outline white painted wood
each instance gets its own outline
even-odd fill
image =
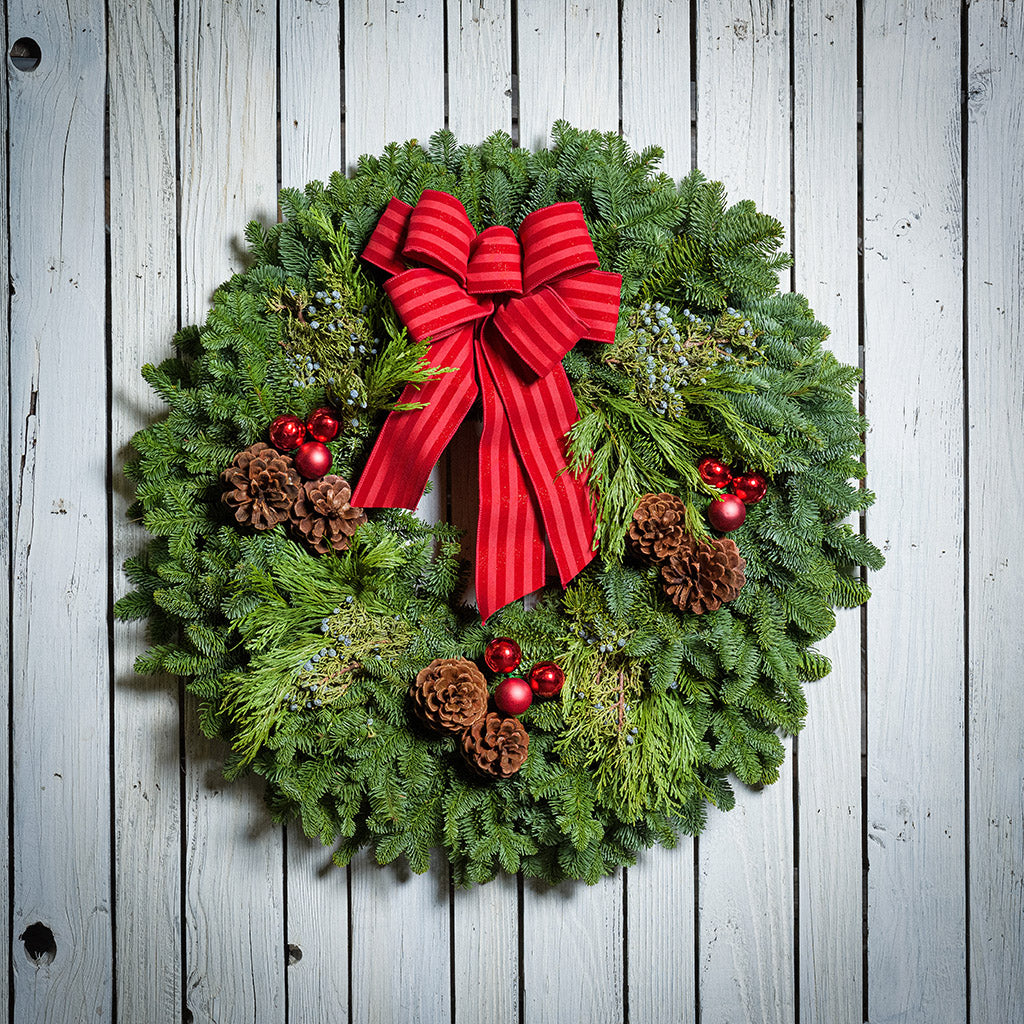
[[[520,0],[518,7],[519,89],[519,137],[521,145],[534,149],[546,147],[551,144],[551,128],[556,119],[565,119],[578,128],[618,131],[619,124],[618,11],[614,0],[589,0],[585,4],[567,0]]]
[[[135,5],[120,0],[108,4],[111,310],[111,464],[114,472],[112,532],[115,600],[132,588],[119,566],[144,548],[149,535],[124,517],[134,492],[121,473],[132,435],[167,411],[140,376],[142,362],[159,362],[171,354],[170,338],[177,326],[174,3]],[[114,773],[116,906],[120,909],[115,937],[118,1012],[122,1020],[168,1022],[181,1020],[182,952],[181,948],[180,735],[179,684],[166,676],[142,679],[133,674],[133,659],[146,648],[143,624],[116,622],[114,629]]]
[[[553,888],[526,880],[524,898],[523,1018],[530,1022],[584,1021],[605,1024],[624,1020],[624,980],[622,926],[622,871],[589,887],[570,881]]]
[[[518,889],[516,878],[503,874],[487,885],[453,892],[452,925],[454,1019],[461,1022],[516,1021],[519,1015],[519,944]],[[462,143],[478,143],[498,129],[512,132],[511,13],[509,0],[448,0],[448,126]],[[461,425],[445,453],[442,480],[446,489],[449,520],[464,529],[463,555],[475,561],[476,524],[479,505],[478,457],[480,422],[476,418]],[[467,600],[475,600],[475,589],[471,582]]]
[[[809,723],[795,741],[798,774],[800,1010],[801,1024],[832,1024],[860,1019],[862,997],[861,698],[860,612],[838,611],[836,631],[817,648],[832,660],[833,672],[823,681],[806,684]],[[794,6],[794,215],[795,288],[807,295],[818,318],[832,328],[829,347],[845,364],[858,365],[858,299],[856,2],[839,0],[824,6]]]
[[[622,134],[635,150],[657,143],[666,151],[660,168],[677,180],[691,170],[690,0],[623,0],[621,17],[622,49]]]
[[[280,35],[281,177],[282,185],[300,188],[313,179],[326,182],[332,172],[342,168],[341,8],[338,0],[281,0],[279,13]]]
[[[478,143],[496,130],[511,131],[512,74],[511,0],[447,0],[448,28],[448,127],[462,143]]]
[[[527,883],[524,893],[523,1013],[526,1020],[556,1021],[574,1019],[602,1022],[621,1020],[623,1013],[622,872],[594,886],[564,885],[550,891]],[[519,84],[519,135],[521,144],[534,149],[550,145],[551,126],[561,117],[582,128],[618,129],[618,30],[616,5],[605,0],[584,4],[520,0],[518,11]]]
[[[276,9],[264,5],[182,4],[179,27],[182,306],[184,322],[203,322],[214,288],[242,265],[242,229],[252,217],[271,223],[276,217]],[[219,766],[225,753],[223,744],[202,740],[192,707],[186,715],[187,761],[184,824],[186,844],[186,1004],[196,1022],[239,1020],[284,1020],[284,949],[281,829],[272,826],[260,797],[262,788],[255,780],[223,787]]]
[[[379,868],[371,854],[363,853],[351,865],[351,961],[353,1021],[449,1020],[451,999],[450,906],[447,872],[438,863],[428,875],[412,875],[403,864]],[[385,3],[380,0],[348,0],[345,5],[345,80],[346,114],[345,163],[351,170],[362,153],[378,154],[387,142],[418,138],[423,145],[444,122],[444,8],[425,1]],[[419,504],[416,514],[430,522],[444,516],[447,492],[441,472],[436,468],[431,475],[432,489]]]
[[[298,188],[313,180],[327,181],[333,171],[344,169],[342,142],[341,7],[339,3],[286,0],[280,7],[281,184]],[[306,837],[296,822],[286,827],[287,1012],[289,1021],[329,1021],[343,1024],[348,1020],[349,1000],[348,963],[348,872],[333,865],[330,849]]]
[[[11,467],[9,457],[0,458],[0,495],[4,496],[0,524],[0,623],[11,625],[10,579],[11,567],[11,522],[13,515],[10,499]],[[9,288],[0,321],[0,430],[6,429],[10,423],[11,372],[9,318],[11,297]],[[4,837],[10,850],[10,760],[11,746],[9,730],[0,731],[0,819],[8,823]],[[11,707],[12,683],[10,656],[10,628],[0,629],[0,701],[5,709]],[[0,138],[8,140],[8,93],[7,78],[12,72],[8,63],[0,88]],[[8,144],[0,144],[0,195],[8,197],[9,163]],[[0,898],[6,899],[6,906],[11,907],[13,896],[9,858],[5,858]],[[9,913],[0,922],[0,941],[4,950],[8,951],[7,962],[11,964],[11,944]],[[9,280],[9,244],[0,244],[0,281]],[[0,1020],[10,1015],[10,987],[0,985]]]
[[[1020,343],[1024,321],[1020,275],[1024,259],[1024,213],[1020,201],[1024,178],[1024,12],[1019,4],[973,4],[969,10],[967,165],[967,277],[969,450],[970,458],[968,500],[970,515],[968,575],[970,645],[968,707],[970,1005],[973,1021],[1020,1020],[1024,1015],[1024,795],[1021,783],[1024,747],[1020,726],[1024,713],[1019,667],[1023,658],[1020,602],[1024,592],[1024,561],[1015,532],[1024,503],[1020,443],[1024,433],[1023,362]]]
[[[756,793],[736,782],[736,808],[725,816],[713,812],[708,827],[698,840],[698,982],[702,1021],[711,1024],[750,1020],[780,1024],[795,1020],[793,852],[793,767],[787,740],[787,757],[777,783]],[[780,3],[721,2],[697,4],[697,165],[711,178],[725,182],[730,202],[750,197],[760,209],[788,224],[790,218],[789,61],[788,9]]]
[[[362,153],[378,154],[388,142],[403,142],[414,137],[425,145],[431,133],[444,126],[444,30],[443,7],[428,0],[345,0],[345,160],[351,170]]]
[[[960,137],[960,4],[947,2],[868,3],[863,18],[864,287],[866,407],[871,426],[869,473],[880,498],[867,517],[869,533],[887,553],[888,567],[878,575],[867,614],[867,796],[868,910],[867,1016],[875,1023],[925,1019],[931,1024],[961,1024],[966,1018],[965,922],[963,454],[961,164]]]
[[[684,836],[675,850],[656,848],[641,854],[637,865],[627,871],[626,921],[629,1019],[637,1024],[693,1020],[696,1016],[694,921],[694,840]],[[677,179],[689,172],[691,151],[689,3],[678,0],[627,0],[622,9],[622,134],[636,150],[655,143],[666,151],[661,168]]]
[[[110,817],[110,671],[106,617],[109,576],[107,536],[105,368],[105,302],[103,156],[105,33],[102,7],[86,2],[46,5],[13,1],[6,6],[11,41],[25,35],[37,41],[43,57],[33,72],[8,69],[10,145],[16,156],[10,176],[10,467],[13,493],[12,696],[13,829],[12,976],[15,1020],[109,1019],[113,1001]],[[20,937],[37,921],[52,931],[57,950],[52,963],[32,962]]]

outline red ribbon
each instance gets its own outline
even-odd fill
[[[361,256],[391,275],[383,286],[413,340],[432,339],[427,362],[436,367],[456,367],[421,386],[407,385],[399,401],[428,403],[426,408],[389,413],[351,501],[356,507],[416,507],[430,472],[479,393],[483,403],[483,428],[479,452],[480,501],[476,559],[477,600],[483,620],[506,604],[541,587],[545,581],[542,524],[564,586],[592,560],[595,516],[586,481],[567,471],[565,435],[580,416],[560,359],[581,338],[608,343],[614,339],[620,303],[621,275],[601,271],[579,203],[559,203],[531,213],[521,223],[519,237],[508,227],[490,227],[477,234],[460,202],[447,193],[426,189],[415,207],[392,198]]]

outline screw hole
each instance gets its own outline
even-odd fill
[[[287,966],[291,966],[299,962],[302,958],[303,954],[301,949],[298,945],[289,943],[286,948],[286,960]]]
[[[26,928],[19,938],[24,943],[26,954],[29,960],[38,966],[53,963],[57,950],[52,930],[40,922],[36,922]]]
[[[28,37],[22,37],[15,41],[12,46],[10,52],[11,61],[18,70],[33,71],[39,66],[41,59],[41,50],[39,45],[35,40]]]

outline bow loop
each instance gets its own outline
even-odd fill
[[[502,226],[487,228],[478,235],[472,247],[467,274],[467,289],[472,295],[504,293],[522,294],[522,260],[519,240],[510,228]]]
[[[490,302],[481,303],[474,299],[449,275],[431,268],[412,268],[385,280],[384,288],[411,337],[417,342],[429,338],[436,341],[462,326],[486,318],[494,309]]]
[[[455,197],[440,191],[425,189],[410,214],[402,253],[407,260],[419,262],[449,273],[465,287],[470,248],[477,234],[463,206]]]
[[[519,235],[523,250],[523,270],[524,288],[527,293],[566,276],[596,269],[599,262],[584,219],[582,209],[577,202],[563,202],[531,212],[520,224]]]

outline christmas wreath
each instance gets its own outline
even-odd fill
[[[812,647],[834,627],[833,607],[860,605],[869,595],[858,566],[880,567],[880,553],[845,522],[873,500],[860,485],[863,423],[850,398],[859,371],[836,362],[804,297],[778,292],[783,226],[745,201],[727,208],[723,187],[695,171],[678,183],[658,171],[659,148],[633,152],[620,138],[556,124],[551,149],[529,153],[498,132],[478,146],[460,146],[448,131],[362,158],[353,174],[282,191],[283,223],[246,229],[252,263],[217,290],[205,325],[180,331],[174,357],[142,371],[170,412],[134,437],[134,508],[154,539],[125,567],[135,589],[116,606],[122,619],[149,618],[151,644],[136,670],[181,675],[197,700],[202,730],[230,744],[225,773],[258,772],[275,818],[294,816],[344,864],[364,845],[383,863],[404,855],[415,872],[427,870],[431,848],[444,849],[458,884],[489,881],[500,869],[548,879],[598,879],[649,846],[702,830],[708,804],[731,807],[730,773],[749,786],[774,782],[785,752],[779,733],[798,731],[807,712],[802,683],[826,676],[830,663]],[[471,570],[454,527],[411,515],[434,464],[462,419],[482,417],[475,607],[462,602]],[[562,582],[546,582],[546,548]]]

